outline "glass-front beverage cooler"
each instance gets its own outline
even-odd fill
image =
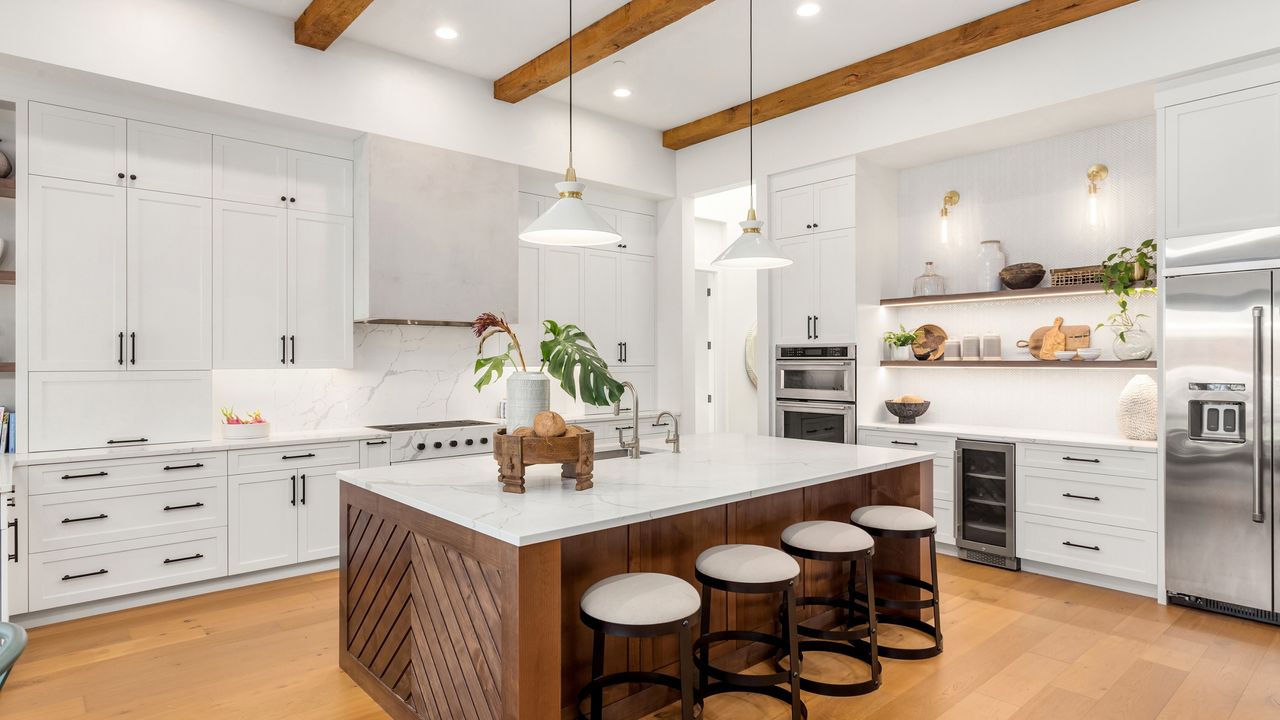
[[[959,556],[963,559],[1017,571],[1020,566],[1016,553],[1015,536],[1015,449],[1013,444],[960,440],[957,444],[958,460],[955,465],[956,541]]]

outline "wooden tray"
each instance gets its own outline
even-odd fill
[[[1066,350],[1076,350],[1083,348],[1091,347],[1091,327],[1087,325],[1064,325],[1060,328],[1066,337]],[[1033,332],[1028,340],[1019,340],[1016,347],[1029,349],[1031,355],[1034,359],[1041,360],[1040,355],[1045,334],[1052,329],[1052,325],[1039,328]]]
[[[593,487],[594,447],[594,433],[587,431],[577,435],[552,438],[543,438],[532,435],[524,436],[509,436],[504,428],[493,435],[494,450],[493,454],[500,467],[499,481],[503,484],[503,491],[520,494],[525,492],[525,471],[528,466],[540,464],[560,464],[562,468],[562,478],[576,480],[575,490],[581,491]]]

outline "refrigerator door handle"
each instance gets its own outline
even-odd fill
[[[1264,507],[1264,497],[1263,436],[1264,432],[1263,391],[1263,307],[1256,306],[1252,308],[1253,324],[1253,351],[1252,355],[1254,392],[1254,429],[1253,458],[1254,483],[1252,520],[1256,523],[1263,523],[1265,519]]]

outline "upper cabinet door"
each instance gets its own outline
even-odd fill
[[[297,151],[288,150],[288,183],[289,207],[298,210],[348,216],[353,215],[353,165],[350,160]]]
[[[124,186],[127,173],[126,140],[126,122],[123,118],[32,102],[29,111],[29,157],[28,171],[32,174]]]
[[[212,230],[211,201],[206,198],[131,189],[128,193],[127,228],[127,370],[206,370],[211,368],[211,294]]]
[[[213,367],[219,368],[269,369],[287,367],[288,301],[288,226],[286,209],[216,201],[213,205]]]
[[[621,317],[619,338],[623,343],[623,357],[625,365],[654,365],[656,360],[655,335],[655,279],[654,259],[647,257],[622,256],[620,260],[617,284]]]
[[[794,264],[777,270],[776,319],[778,330],[778,342],[788,344],[805,343],[812,340],[812,318],[816,304],[816,254],[814,244],[809,236],[780,240],[776,243],[781,253],[792,260]]]
[[[816,267],[817,302],[814,311],[816,315],[812,327],[814,339],[823,342],[852,342],[856,339],[854,335],[854,322],[856,313],[855,276],[855,240],[854,229],[821,232],[812,239],[817,258]]]
[[[129,120],[127,124],[128,165],[129,187],[183,194],[206,198],[210,197],[212,189],[212,136],[206,133]]]
[[[624,253],[651,257],[655,255],[657,242],[655,217],[631,212],[619,211],[617,215],[618,221],[616,228],[622,236],[621,249]]]
[[[551,199],[527,193],[522,192],[518,194],[517,215],[517,225],[516,232],[517,236],[530,224],[535,220],[553,203]],[[544,246],[530,243],[521,240],[517,242],[521,247],[540,248]]]
[[[126,190],[121,187],[34,176],[29,184],[28,301],[28,360],[31,370],[123,370],[123,336],[126,325]]]
[[[775,230],[777,238],[791,237],[813,233],[812,225],[814,221],[814,207],[813,186],[802,186],[773,193],[773,213],[772,226]]]
[[[283,148],[247,141],[215,136],[213,140],[213,199],[282,207],[288,206],[289,178],[288,151]]]
[[[1272,84],[1165,108],[1165,235],[1173,237],[1280,226],[1280,85]]]
[[[615,252],[587,249],[585,253],[584,294],[582,328],[592,340],[601,356],[609,364],[622,362],[622,351],[621,342],[618,274],[620,255]]]
[[[541,248],[541,320],[552,320],[561,325],[568,324],[582,325],[583,314],[583,271],[585,254],[583,248],[548,246]],[[609,357],[607,347],[604,356]]]
[[[850,176],[816,184],[812,186],[814,202],[813,219],[813,230],[821,232],[855,227],[855,204],[854,177]]]
[[[289,299],[289,365],[299,367],[322,368],[350,368],[353,361],[353,228],[351,219],[331,215],[290,211],[288,215]]]

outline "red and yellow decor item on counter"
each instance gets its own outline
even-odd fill
[[[581,491],[593,487],[594,455],[594,434],[579,425],[568,425],[560,414],[546,410],[536,416],[532,427],[522,426],[509,433],[504,428],[493,435],[494,456],[500,467],[499,481],[503,484],[503,491],[520,494],[525,492],[525,471],[528,466],[540,464],[560,464],[562,468],[561,478],[576,480],[575,490]]]
[[[260,411],[255,410],[244,418],[235,413],[234,408],[219,408],[224,420],[221,425],[223,439],[253,439],[269,437],[270,425],[263,417]]]

